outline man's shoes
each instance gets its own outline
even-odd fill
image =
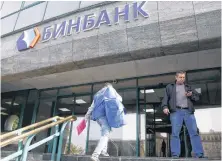
[[[178,156],[174,155],[176,156],[172,156],[172,159],[178,159],[180,157]]]
[[[102,152],[101,155],[105,157],[109,157],[109,154],[106,152]]]
[[[94,157],[93,155],[90,159],[92,160],[90,161],[101,161],[97,158],[99,157]]]
[[[203,155],[200,156],[195,157],[197,158],[204,159],[209,159]]]

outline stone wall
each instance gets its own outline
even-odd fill
[[[132,2],[118,2],[81,12],[37,26],[42,34],[44,27],[55,25],[67,20],[72,19],[92,13],[99,14],[102,10],[106,9],[110,16],[114,17],[115,7],[124,8],[127,3],[130,5],[129,22],[125,22],[121,16],[118,24],[109,26],[102,24],[100,28],[78,33],[75,33],[70,36],[65,36],[50,40],[46,42],[40,42],[33,48],[19,53],[16,48],[16,41],[21,34],[21,32],[2,38],[1,58],[2,80],[11,80],[27,78],[55,73],[81,69],[91,67],[130,61],[135,60],[191,52],[202,50],[220,48],[221,30],[221,2],[148,2],[142,8],[150,15],[147,19],[140,15],[138,20],[133,20]]]
[[[201,135],[204,151],[206,156],[210,158],[221,158],[221,132],[212,132],[208,133],[202,133]]]

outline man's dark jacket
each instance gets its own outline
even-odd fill
[[[167,85],[165,91],[164,98],[163,98],[161,107],[164,109],[167,108],[169,108],[170,112],[175,112],[176,110],[176,84],[174,83]],[[194,113],[195,109],[194,110],[193,102],[198,101],[199,99],[199,94],[195,91],[197,90],[193,90],[188,84],[183,84],[185,85],[185,89],[186,93],[188,91],[192,91],[192,95],[189,97],[187,97],[189,110],[192,113]]]

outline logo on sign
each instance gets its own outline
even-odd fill
[[[32,29],[29,30],[25,31],[24,31],[17,41],[17,49],[20,51],[27,50],[25,49],[33,48],[36,44],[38,41],[40,37],[40,33],[38,29],[36,28]]]
[[[123,7],[122,8],[116,7],[112,10],[114,14],[107,14],[111,13],[105,9],[99,12],[98,14],[92,13],[67,20],[64,21],[59,24],[50,25],[43,28],[42,31],[41,35],[42,39],[41,42],[45,42],[50,40],[51,39],[56,39],[61,36],[67,36],[71,35],[75,33],[80,33],[80,31],[86,32],[87,31],[95,29],[99,29],[101,25],[105,25],[110,26],[116,25],[120,23],[120,19],[122,19],[126,22],[130,22],[130,20],[138,20],[140,15],[141,17],[147,18],[149,17],[148,13],[143,9],[143,7],[146,2],[147,1],[144,1],[140,3],[135,2],[132,4],[127,4]],[[23,32],[22,34],[17,41],[17,48],[20,52],[21,51],[34,47],[38,41],[40,37],[40,33],[38,29],[34,28]]]

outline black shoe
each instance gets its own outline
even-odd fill
[[[204,159],[208,159],[208,158],[202,155],[203,156],[199,156],[196,158]]]

